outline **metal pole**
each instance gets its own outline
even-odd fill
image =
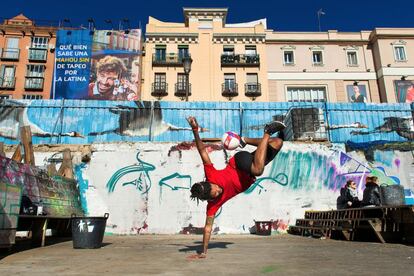
[[[189,73],[187,73],[186,76],[186,100],[188,103],[189,89]]]

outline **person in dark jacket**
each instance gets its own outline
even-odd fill
[[[346,187],[341,188],[340,195],[337,199],[337,209],[356,208],[360,207],[360,201],[359,201],[357,192],[356,187],[357,187],[355,182],[351,180],[348,180],[345,186]]]
[[[367,177],[366,182],[366,187],[363,193],[363,199],[361,205],[364,207],[379,206],[381,205],[380,192],[380,188],[378,184],[377,185],[378,178],[374,176],[372,177]]]

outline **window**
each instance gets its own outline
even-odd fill
[[[31,48],[43,49],[47,49],[48,47],[49,38],[47,37],[32,37],[31,40]]]
[[[29,64],[28,66],[27,64],[27,69],[25,83],[25,88],[28,89],[43,89],[44,78],[45,66],[43,65],[35,65]]]
[[[287,101],[290,102],[325,102],[326,100],[326,95],[325,88],[323,87],[288,87],[287,90]]]
[[[155,52],[155,57],[157,61],[165,61],[166,59],[166,45],[156,45]]]
[[[5,49],[3,49],[2,57],[4,58],[11,59],[18,59],[19,57],[19,38],[11,37],[10,36],[7,40],[7,43]]]
[[[294,65],[294,52],[292,51],[284,51],[284,64],[287,65]]]
[[[0,69],[0,87],[3,88],[14,88],[15,86],[15,66],[10,66],[2,65]]]
[[[357,52],[355,51],[347,51],[347,64],[350,66],[356,66],[358,65]]]
[[[160,88],[163,87],[165,88],[166,80],[166,74],[164,73],[155,73],[155,83],[156,87]]]
[[[232,45],[224,45],[223,48],[223,54],[226,55],[234,55],[234,46]]]
[[[0,99],[11,99],[11,95],[0,95]]]
[[[257,73],[248,73],[246,76],[246,82],[250,84],[257,84],[258,82],[258,77]]]
[[[41,95],[35,95],[25,94],[27,95],[23,95],[23,99],[32,100],[44,99],[43,98],[43,96]]]
[[[256,46],[254,45],[246,45],[245,48],[245,55],[248,55],[253,56],[257,55]]]
[[[260,88],[258,82],[258,77],[257,73],[248,73],[246,76],[246,83],[245,87],[246,93],[256,92],[260,92]]]
[[[189,49],[188,45],[178,45],[178,54],[179,60],[182,60],[182,58],[189,56]]]
[[[187,81],[187,75],[183,73],[178,73],[177,76],[177,90],[184,90],[186,89]]]
[[[212,19],[199,19],[199,29],[212,29],[213,27],[213,23]]]
[[[394,52],[395,60],[398,61],[406,61],[406,57],[405,48],[403,45],[398,45],[400,46],[394,46]]]
[[[313,65],[323,65],[323,58],[322,51],[312,51],[312,59]]]
[[[235,91],[236,84],[235,79],[235,74],[224,74],[224,89],[227,91]]]

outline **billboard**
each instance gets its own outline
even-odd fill
[[[346,86],[347,90],[348,101],[352,103],[364,103],[368,102],[367,97],[366,85],[348,85]]]
[[[132,29],[127,32],[123,31],[101,30],[96,31],[82,30],[58,30],[57,37],[55,59],[54,84],[52,90],[52,98],[57,99],[83,99],[106,100],[140,100],[140,95],[141,33],[140,29]]]
[[[410,103],[414,102],[414,81],[406,80],[396,80],[394,82],[396,94],[396,98],[397,102],[402,103]]]

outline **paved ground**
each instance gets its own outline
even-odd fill
[[[6,256],[0,256],[0,275],[121,275],[152,275],[156,274],[169,275],[257,275],[265,274],[278,275],[414,275],[414,246],[410,246],[395,244],[385,244],[323,240],[287,235],[266,236],[266,237],[247,235],[222,235],[213,237],[207,259],[199,260],[187,260],[187,256],[195,252],[199,247],[201,236],[167,235],[114,236],[104,238],[105,246],[99,249],[73,249],[71,240],[44,247],[17,252]]]

